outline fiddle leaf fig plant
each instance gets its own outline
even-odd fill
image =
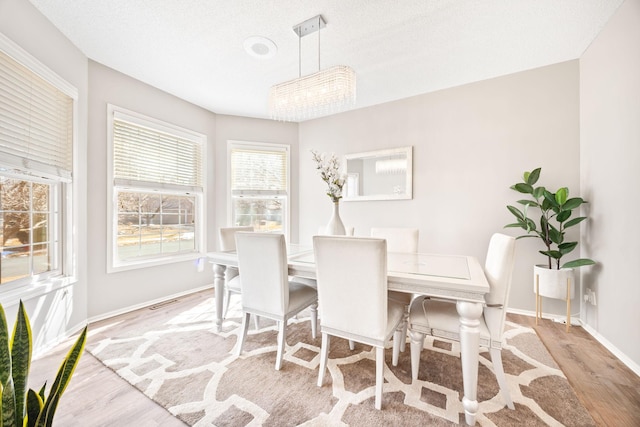
[[[508,205],[507,209],[515,216],[517,222],[506,225],[505,227],[522,228],[527,233],[516,238],[531,237],[538,237],[543,243],[546,249],[538,251],[547,257],[548,269],[573,268],[596,264],[592,259],[582,258],[561,264],[561,259],[575,249],[578,243],[573,241],[565,241],[565,233],[567,229],[584,221],[587,217],[573,216],[574,210],[578,209],[586,201],[579,197],[569,198],[569,189],[565,187],[560,188],[554,193],[550,192],[543,186],[535,186],[540,177],[541,167],[529,172],[524,172],[523,181],[513,184],[510,188],[522,194],[528,195],[527,199],[518,200],[519,207]],[[528,216],[533,209],[538,210],[541,215],[537,223]]]
[[[47,396],[45,383],[38,392],[31,389],[27,390],[28,376],[31,363],[32,347],[32,336],[30,323],[21,300],[12,336],[9,335],[4,308],[0,304],[0,427],[51,427],[60,398],[66,388],[77,365],[85,345],[87,334],[86,325],[63,361],[59,369],[54,382]]]

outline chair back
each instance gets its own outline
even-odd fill
[[[484,310],[484,317],[492,339],[493,340],[501,341],[503,332],[506,313],[506,307],[508,300],[511,286],[512,276],[515,260],[515,246],[516,238],[499,233],[495,233],[490,240],[485,263],[485,274],[490,286],[490,292],[485,295],[486,306]]]
[[[314,236],[313,241],[316,264],[317,283],[321,325],[334,331],[339,331],[352,336],[359,336],[384,341],[387,327],[387,253],[385,240],[359,237],[331,236]]]
[[[376,238],[382,238],[387,240],[387,249],[389,252],[410,253],[418,253],[419,231],[417,228],[371,228],[371,237]]]
[[[254,228],[251,226],[239,226],[237,227],[224,227],[219,229],[219,243],[221,251],[233,251],[236,249],[235,232],[253,232]]]
[[[289,306],[288,268],[285,237],[281,234],[277,234],[254,232],[237,232],[235,236],[238,259],[238,266],[241,273],[242,304],[243,308],[254,312],[258,311],[268,314],[283,315]]]

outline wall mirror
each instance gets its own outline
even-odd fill
[[[412,146],[351,154],[345,155],[346,173],[346,182],[342,200],[349,201],[382,200],[391,200],[412,199]]]

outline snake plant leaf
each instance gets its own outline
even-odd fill
[[[587,217],[579,217],[572,219],[565,224],[565,229],[573,226],[587,219],[585,218]]]
[[[11,360],[9,344],[10,342],[5,312],[2,306],[0,304],[0,383],[4,387],[11,376]]]
[[[566,201],[563,205],[563,208],[567,210],[572,210],[577,208],[584,203],[588,203],[579,197],[574,197],[576,198],[571,198],[567,200]]]
[[[559,189],[555,192],[554,198],[556,203],[560,206],[564,205],[566,203],[568,196],[569,191],[567,187],[563,187]]]
[[[17,427],[22,424],[17,424],[15,406],[16,408],[15,395],[15,391],[12,377],[9,377],[6,384],[3,386],[2,393],[2,413],[1,422],[3,427]]]
[[[524,173],[524,181],[528,184],[532,186],[538,181],[540,175],[541,169],[542,168],[537,168],[533,170],[534,171]]]
[[[39,415],[44,405],[43,399],[40,394],[36,393],[33,389],[29,389],[27,396],[27,400],[26,419],[24,427],[35,427]]]
[[[14,328],[11,344],[12,375],[15,389],[16,415],[17,425],[21,425],[24,415],[29,369],[31,361],[32,351],[32,334],[29,320],[22,301],[20,301],[17,318]]]
[[[581,258],[581,259],[574,260],[566,263],[562,265],[562,268],[574,268],[584,266],[597,264],[593,260],[585,258]]]
[[[67,387],[83,352],[85,346],[87,334],[87,327],[85,326],[80,335],[73,346],[69,351],[62,363],[59,369],[44,406],[35,426],[39,427],[51,427],[56,410],[61,396]]]

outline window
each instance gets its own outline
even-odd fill
[[[53,278],[65,278],[72,280],[75,274],[73,268],[74,244],[71,229],[73,214],[73,157],[77,90],[0,33],[0,284],[3,290],[21,289],[20,297],[24,296],[24,285],[38,286]]]
[[[229,160],[230,204],[231,224],[238,226],[246,226],[251,225],[257,230],[289,234],[288,213],[289,175],[289,147],[285,145],[229,141],[228,146]]]
[[[203,164],[206,136],[129,111],[109,105],[108,112],[111,146],[110,182],[112,182],[112,218],[110,230],[110,271],[114,271],[198,257],[203,250],[204,228],[203,214],[204,172]]]

